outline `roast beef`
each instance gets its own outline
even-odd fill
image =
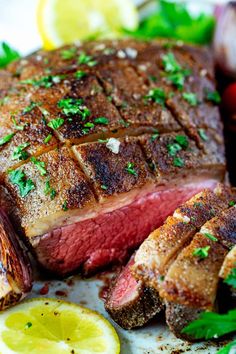
[[[114,320],[122,327],[126,329],[129,329],[142,326],[162,310],[163,307],[157,292],[149,287],[146,289],[142,282],[135,279],[132,274],[132,267],[134,263],[134,256],[132,256],[129,262],[117,276],[111,284],[105,304],[106,309]]]
[[[204,306],[213,307],[218,281],[218,271],[226,252],[226,248],[202,235],[195,232],[201,229],[201,233],[211,233],[210,227],[218,227],[214,222],[213,215],[219,215],[233,203],[236,194],[227,187],[219,186],[213,191],[205,190],[190,199],[176,210],[173,217],[168,217],[164,225],[156,230],[145,240],[131,260],[112,286],[105,306],[113,319],[123,327],[127,328],[125,320],[132,318],[128,323],[130,328],[138,326],[147,322],[150,317],[145,317],[146,311],[141,304],[145,304],[145,297],[142,290],[151,291],[153,301],[155,298],[155,306],[151,307],[150,301],[146,301],[148,305],[149,313],[153,316],[162,310],[165,302],[166,308],[166,319],[172,329],[180,336],[183,326],[198,316]],[[208,265],[192,255],[194,249],[205,247],[212,241],[212,256],[207,258]],[[183,255],[192,257],[192,263],[180,265]],[[225,224],[229,223],[235,208],[231,208],[227,220],[223,219]],[[222,223],[223,214],[220,219],[215,218]]]
[[[124,40],[120,41],[90,42],[79,46],[70,46],[48,52],[39,51],[10,65],[0,76],[1,119],[0,124],[1,152],[0,176],[2,185],[14,201],[8,212],[17,230],[32,248],[41,264],[49,270],[63,275],[81,267],[88,273],[114,262],[123,262],[132,251],[182,203],[204,188],[212,189],[225,178],[225,164],[222,128],[218,107],[209,98],[215,90],[212,59],[208,49],[176,44]]]
[[[167,218],[166,222],[149,236],[140,247],[124,271],[118,276],[117,281],[111,288],[108,299],[112,299],[112,303],[108,300],[105,306],[115,321],[126,328],[120,317],[115,315],[117,310],[126,320],[132,312],[132,320],[129,324],[129,328],[139,325],[137,318],[142,318],[142,324],[146,323],[149,318],[145,318],[145,311],[143,306],[133,307],[131,313],[129,304],[141,304],[145,299],[142,289],[151,290],[155,300],[155,305],[152,310],[149,302],[149,313],[153,316],[165,307],[166,321],[170,328],[179,338],[194,340],[182,332],[183,328],[199,316],[202,311],[211,310],[216,310],[216,301],[219,282],[219,275],[225,280],[231,273],[234,277],[235,257],[235,247],[236,213],[235,202],[236,198],[235,191],[220,184],[214,191],[204,190],[179,207],[172,216]],[[129,279],[128,297],[124,291],[127,278]],[[111,304],[114,304],[115,312],[113,309]]]

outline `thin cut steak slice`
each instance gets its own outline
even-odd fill
[[[134,257],[131,258],[127,265],[120,273],[111,285],[105,304],[106,309],[114,320],[122,327],[126,329],[129,329],[142,326],[158,313],[162,308],[159,297],[155,290],[143,286],[142,282],[136,281],[131,272],[131,268],[134,263]]]
[[[226,282],[230,288],[230,290],[233,300],[234,304],[236,304],[236,285],[235,281],[236,261],[236,246],[234,246],[226,256],[220,271],[220,277],[225,281],[227,278],[227,282]],[[236,233],[236,229],[235,227],[235,231]]]
[[[213,189],[216,185],[215,180],[209,180],[203,182],[188,184],[182,187],[174,187],[167,190],[161,190],[143,195],[137,195],[130,204],[117,210],[105,213],[101,212],[96,217],[56,229],[44,235],[30,240],[37,251],[37,256],[41,264],[46,268],[61,274],[72,271],[77,268],[83,266],[85,273],[91,273],[109,264],[116,262],[122,262],[128,257],[130,252],[138,246],[150,233],[154,228],[158,227],[163,223],[167,216],[173,212],[179,205],[196,193],[207,187]]]
[[[184,249],[170,267],[164,280],[161,287],[160,294],[165,300],[166,304],[166,320],[170,328],[178,337],[192,339],[181,333],[182,329],[202,311],[210,310],[214,310],[219,280],[219,273],[225,257],[229,249],[235,245],[236,215],[236,210],[234,206],[229,209],[224,211],[218,216],[207,222],[195,236],[189,246]],[[176,311],[181,313],[182,321],[176,320]],[[206,249],[206,255],[204,255],[195,252]],[[194,316],[191,319],[191,309]],[[170,300],[171,304],[167,304]]]
[[[137,252],[135,257],[134,274],[136,278],[142,280],[148,287],[148,285],[158,290],[160,285],[160,278],[166,275],[169,267],[183,247],[190,242],[195,234],[206,221],[211,219],[214,215],[219,215],[223,209],[226,209],[232,198],[232,194],[229,188],[220,185],[213,191],[209,190],[205,190],[200,193],[195,195],[189,200],[178,208],[165,222],[163,226],[151,233],[149,237],[144,241]]]

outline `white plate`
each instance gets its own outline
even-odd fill
[[[189,345],[185,342],[176,338],[168,329],[164,322],[163,318],[159,318],[154,320],[144,328],[126,331],[122,329],[113,322],[105,310],[103,305],[103,301],[99,298],[99,293],[104,285],[103,281],[97,278],[87,279],[84,280],[76,276],[64,281],[36,281],[33,288],[33,291],[30,297],[41,297],[40,291],[46,282],[49,286],[49,291],[46,297],[57,297],[67,301],[71,301],[95,310],[102,314],[111,321],[116,328],[121,341],[121,354],[175,354],[186,353],[190,354],[194,353],[201,354],[214,354],[217,352],[218,348],[216,344],[211,345],[204,343]],[[62,297],[58,295],[57,291],[62,292]]]

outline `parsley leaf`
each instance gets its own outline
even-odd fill
[[[23,171],[19,170],[14,170],[9,172],[9,178],[11,183],[19,188],[20,196],[24,198],[24,197],[28,195],[28,193],[34,189],[35,189],[35,186],[31,179],[27,179],[25,174]]]
[[[146,96],[144,96],[145,99],[152,100],[154,102],[159,104],[163,106],[165,105],[166,97],[166,95],[163,89],[159,88],[153,88],[155,89],[151,89]]]
[[[56,190],[50,186],[50,181],[48,180],[47,179],[44,190],[45,195],[48,195],[49,194],[52,201],[55,198],[56,194]]]
[[[183,149],[187,149],[189,144],[188,138],[184,135],[176,135],[175,140]]]
[[[200,137],[203,141],[208,141],[208,136],[206,134],[204,129],[200,129],[199,128],[198,133]]]
[[[67,211],[68,210],[67,201],[64,201],[62,205],[62,209],[65,211]]]
[[[29,160],[32,162],[33,162],[39,171],[41,175],[41,176],[45,176],[47,174],[47,170],[45,168],[45,162],[38,160],[34,157],[33,157]]]
[[[196,248],[193,252],[193,256],[195,256],[201,259],[204,259],[208,257],[209,249],[210,251],[210,246],[205,246],[207,247],[200,248]]]
[[[0,139],[0,146],[4,145],[5,144],[11,140],[15,134],[16,133],[13,133],[9,134],[5,136]]]
[[[219,104],[221,102],[221,98],[219,93],[217,92],[219,91],[211,91],[207,90],[206,92],[206,96],[207,100],[212,102],[216,104]]]
[[[87,75],[86,72],[82,71],[83,70],[78,70],[74,75],[76,79],[80,79],[83,78]]]
[[[23,131],[25,127],[27,124],[19,125],[17,123],[15,118],[14,117],[13,115],[12,117],[12,121],[14,125],[14,128],[17,130]]]
[[[179,168],[184,167],[185,164],[183,159],[179,157],[175,157],[173,161],[173,165],[176,167],[181,167]]]
[[[77,114],[81,116],[83,120],[90,116],[90,110],[83,104],[83,100],[82,99],[72,98],[65,98],[58,101],[58,107],[62,109],[62,111],[66,116],[75,115]]]
[[[60,83],[63,78],[64,80],[65,76],[66,75],[47,75],[49,76],[44,76],[38,79],[27,79],[20,82],[23,84],[29,84],[38,87],[50,88],[54,84]]]
[[[132,175],[137,176],[138,174],[134,167],[134,163],[128,162],[126,168],[125,168],[128,173]]]
[[[0,68],[4,68],[5,67],[10,63],[15,60],[19,59],[20,57],[19,53],[15,50],[10,47],[7,43],[3,42],[0,45]]]
[[[196,106],[198,104],[198,100],[196,94],[191,92],[184,92],[183,95],[182,95],[185,100],[192,106]]]
[[[86,53],[85,52],[81,52],[81,53],[78,59],[78,64],[85,64],[91,67],[96,65],[97,63],[93,58],[92,56],[86,55]]]
[[[29,145],[30,147],[30,143],[28,142],[26,142],[14,148],[12,158],[12,160],[17,160],[17,159],[21,160],[25,160],[29,157],[29,153],[26,151],[25,150]]]
[[[62,50],[60,54],[61,54],[62,59],[67,60],[74,58],[77,50],[75,47],[71,47],[73,48],[70,48]]]
[[[234,341],[233,341],[225,346],[216,353],[218,354],[231,354],[236,353],[236,340]]]
[[[62,118],[56,118],[54,119],[53,119],[47,123],[48,126],[54,130],[56,130],[60,128],[63,124],[64,123],[64,119]]]
[[[26,113],[31,112],[34,108],[39,106],[41,103],[37,102],[35,102],[31,101],[31,102],[28,106],[23,109],[23,114]]]
[[[227,277],[224,281],[224,283],[226,283],[234,288],[236,288],[236,268],[233,268]]]
[[[108,125],[109,121],[108,118],[104,117],[97,117],[99,118],[95,118],[94,121],[95,124],[99,124]]]
[[[168,152],[171,156],[175,156],[177,153],[178,152],[182,150],[181,146],[177,143],[171,143],[173,144],[168,144],[167,147]]]
[[[151,135],[150,141],[152,142],[156,140],[160,135],[158,131],[155,131],[153,135]]]
[[[218,240],[215,236],[209,233],[203,233],[204,236],[213,241],[217,242]]]
[[[229,205],[229,207],[235,206],[236,202],[233,200],[231,200],[228,205]]]
[[[162,56],[162,61],[164,68],[165,71],[169,73],[175,73],[180,71],[181,69],[181,67],[176,60],[174,54],[170,52],[167,54]]]
[[[45,137],[44,142],[46,145],[52,138],[52,134],[49,134]]]
[[[192,336],[196,339],[204,339],[208,340],[212,338],[217,338],[226,334],[234,332],[236,329],[236,309],[230,311],[226,314],[219,314],[211,312],[205,312],[201,313],[199,319],[192,322],[186,327],[181,332]]]

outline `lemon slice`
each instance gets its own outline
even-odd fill
[[[24,302],[12,308],[0,313],[0,353],[5,354],[15,353],[28,354],[62,354],[66,353],[71,354],[90,354],[94,353],[111,354],[116,354],[120,353],[120,346],[118,336],[115,330],[107,320],[97,313],[93,311],[74,304],[55,299],[46,299],[39,298]]]
[[[39,0],[37,13],[38,27],[45,49],[52,49],[64,44],[72,43],[77,40],[101,37],[106,38],[119,36],[122,28],[126,28],[130,30],[136,29],[138,25],[138,13],[135,6],[131,0],[45,0]]]

